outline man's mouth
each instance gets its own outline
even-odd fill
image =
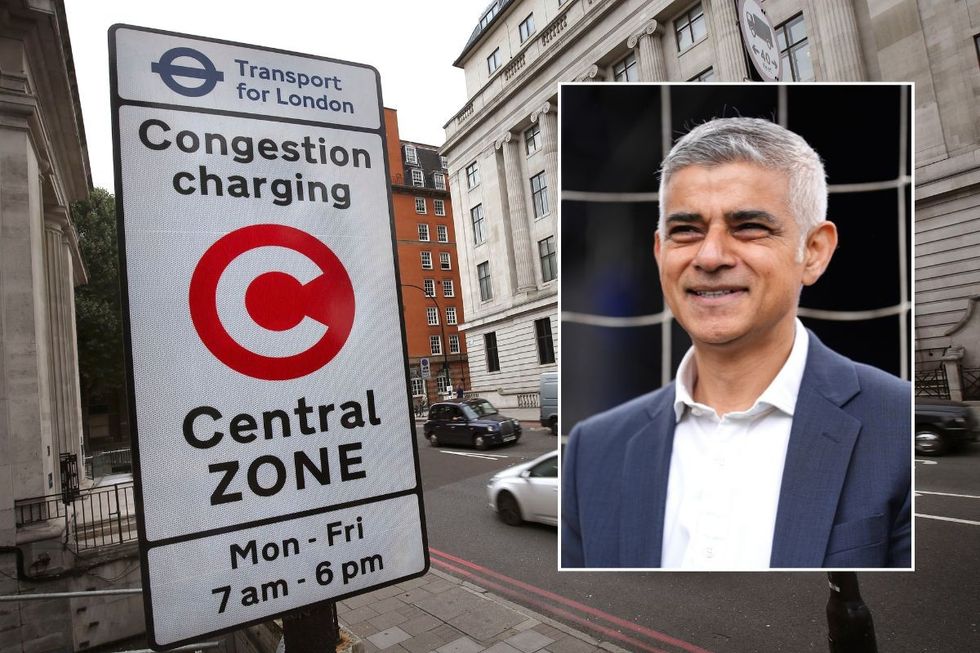
[[[724,289],[688,289],[687,293],[704,298],[718,298],[747,291],[743,288],[726,288]]]

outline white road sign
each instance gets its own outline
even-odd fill
[[[780,54],[776,35],[771,22],[763,10],[759,0],[738,0],[739,23],[745,47],[759,75],[766,81],[779,81],[782,75]]]
[[[393,240],[393,219],[378,72],[364,65],[118,24],[109,30],[117,197],[123,256],[140,535],[148,635],[154,648],[172,647],[317,602],[352,595],[424,574],[429,567]]]

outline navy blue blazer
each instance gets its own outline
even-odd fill
[[[866,568],[911,566],[911,384],[875,368],[856,363],[826,348],[811,331],[808,354],[792,424],[779,497],[770,568]],[[675,422],[674,406],[674,383],[578,423],[572,432],[562,458],[561,567],[654,568],[661,566],[663,524]]]

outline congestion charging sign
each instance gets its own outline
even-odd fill
[[[138,520],[148,635],[154,648],[171,647],[325,600],[334,600],[421,575],[429,568],[394,245],[392,208],[378,72],[364,65],[118,24],[109,31],[116,179],[134,432]]]

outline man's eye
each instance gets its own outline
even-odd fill
[[[751,234],[762,233],[766,234],[771,233],[771,229],[766,225],[759,223],[753,223],[749,222],[747,223],[741,223],[735,227],[735,231],[745,234]]]
[[[696,227],[688,225],[681,225],[679,226],[673,227],[668,230],[668,234],[671,239],[678,240],[688,240],[696,237],[701,233]]]

